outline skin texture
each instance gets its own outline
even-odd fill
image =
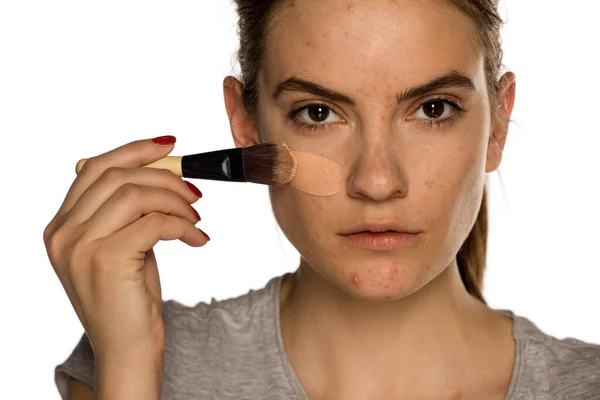
[[[235,142],[239,147],[267,141],[285,141],[292,149],[321,155],[341,164],[341,192],[329,197],[315,197],[290,188],[272,188],[270,192],[274,213],[284,233],[301,255],[300,269],[282,286],[281,299],[282,332],[287,354],[303,387],[312,399],[397,398],[401,394],[407,398],[504,398],[511,377],[515,351],[511,321],[470,297],[462,284],[454,258],[474,223],[480,205],[486,174],[499,168],[515,94],[514,74],[508,72],[500,79],[497,99],[499,119],[493,118],[486,82],[483,55],[474,21],[443,1],[375,0],[362,2],[308,0],[280,3],[272,16],[259,76],[259,99],[255,113],[246,110],[241,99],[242,86],[231,76],[224,81],[225,100]],[[387,221],[422,233],[413,245],[392,251],[371,251],[349,246],[339,234],[358,224]],[[472,80],[475,91],[464,87],[448,87],[399,102],[396,98],[408,89],[419,86],[454,70]],[[299,128],[287,115],[296,108],[317,102],[332,109],[323,129],[311,131]],[[454,102],[466,111],[445,126],[429,124],[420,104],[435,97]],[[275,98],[276,85],[292,77],[310,81],[354,99],[353,105],[301,91],[287,91]],[[295,116],[311,123],[303,112]]]

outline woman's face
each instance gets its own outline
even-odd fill
[[[259,75],[259,99],[256,122],[263,141],[287,143],[291,149],[310,152],[330,158],[342,166],[342,191],[330,197],[317,197],[289,188],[270,188],[274,213],[283,231],[307,263],[327,279],[353,296],[364,298],[399,298],[415,292],[449,266],[473,225],[481,203],[485,174],[497,168],[497,161],[490,161],[488,147],[492,126],[483,55],[473,21],[457,9],[440,1],[389,1],[302,0],[282,2],[275,12],[268,28],[264,56]],[[343,234],[361,229],[363,223],[388,224],[420,233],[411,243],[400,248],[377,250],[358,246]]]

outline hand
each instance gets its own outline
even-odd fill
[[[160,240],[180,240],[191,246],[200,247],[207,243],[209,237],[194,226],[201,219],[191,205],[202,195],[194,186],[185,182],[167,170],[140,167],[162,158],[171,153],[175,140],[172,136],[157,139],[136,141],[90,159],[72,184],[60,209],[44,231],[44,240],[50,261],[64,288],[89,338],[97,358],[130,359],[149,351],[163,352],[165,342],[164,324],[161,313],[162,302],[160,281],[153,246]]]

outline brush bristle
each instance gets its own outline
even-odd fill
[[[244,169],[247,181],[261,184],[274,185],[286,185],[294,179],[296,171],[296,162],[293,156],[285,145],[267,143],[244,148],[242,150],[244,165]]]

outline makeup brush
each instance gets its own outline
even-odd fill
[[[269,185],[284,185],[290,183],[296,176],[297,162],[285,143],[279,144],[266,143],[248,147],[228,149],[183,156],[168,156],[143,167],[166,169],[181,177],[211,180],[241,182],[250,182]],[[80,172],[87,159],[81,159],[76,166],[76,175]]]

